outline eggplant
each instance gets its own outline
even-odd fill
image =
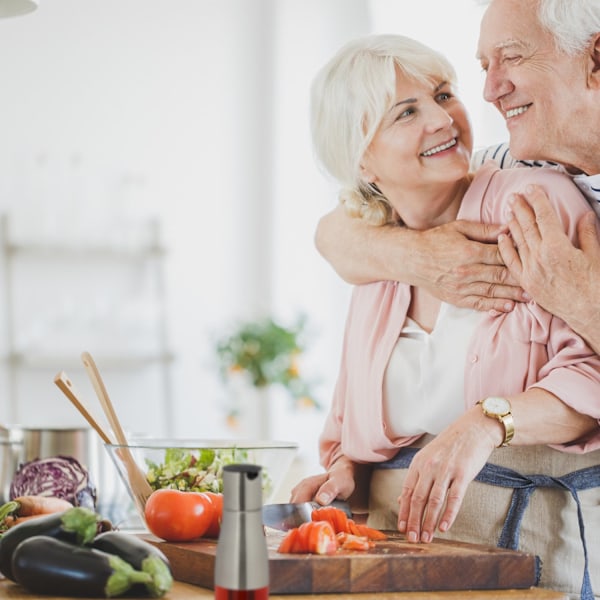
[[[77,546],[61,540],[45,536],[35,536],[22,541],[15,549],[12,560],[12,571],[16,582],[34,594],[81,597],[113,597],[123,595],[136,583],[146,583],[151,579],[151,575],[136,570],[119,557],[92,548]]]
[[[97,535],[99,516],[91,510],[80,507],[75,507],[63,512],[46,515],[25,521],[7,530],[0,538],[0,572],[9,579],[15,581],[11,563],[14,552],[21,542],[31,537],[41,535],[62,540],[74,544],[88,543]]]
[[[151,575],[151,580],[143,584],[135,584],[130,592],[142,595],[150,595],[154,597],[163,596],[171,587],[173,580],[168,559],[158,548],[132,534],[115,531],[107,531],[96,536],[92,542],[91,547],[119,557],[128,563],[135,569]]]

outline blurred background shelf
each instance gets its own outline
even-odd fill
[[[32,369],[48,369],[57,370],[66,369],[70,370],[79,369],[81,365],[81,361],[78,356],[68,355],[61,356],[39,355],[26,355],[16,353],[6,356],[6,362],[10,364],[14,367],[20,367]],[[123,370],[140,368],[159,363],[159,364],[168,363],[174,360],[174,354],[166,352],[162,354],[134,355],[101,355],[95,356],[95,360],[102,364],[104,370]]]
[[[6,388],[8,411],[4,417],[8,422],[32,424],[62,423],[75,416],[52,382],[55,374],[62,369],[85,385],[86,380],[80,356],[83,351],[91,352],[102,372],[108,371],[109,387],[128,400],[122,406],[125,421],[131,421],[136,413],[150,415],[149,427],[166,435],[172,433],[170,368],[174,358],[167,341],[166,304],[164,265],[167,250],[161,242],[160,222],[154,218],[132,222],[119,221],[110,226],[71,223],[49,235],[40,234],[33,223],[18,222],[7,213],[0,217],[3,298],[1,304],[5,330],[2,362],[7,373]],[[57,396],[57,403],[47,401]]]
[[[121,247],[104,245],[65,244],[53,243],[44,244],[38,243],[24,244],[18,243],[9,243],[4,247],[4,251],[8,256],[21,255],[51,260],[64,258],[73,260],[77,258],[109,260],[143,260],[154,257],[159,258],[165,255],[167,249],[158,245],[149,245],[143,248],[130,248],[125,245]]]

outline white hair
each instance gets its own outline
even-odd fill
[[[344,45],[317,74],[311,88],[311,128],[314,149],[318,159],[328,172],[336,178],[342,186],[340,200],[351,215],[363,218],[374,225],[392,221],[392,208],[376,187],[372,187],[362,181],[360,170],[361,161],[395,96],[397,70],[415,81],[456,84],[455,70],[445,57],[416,40],[399,35],[386,34],[362,37]]]
[[[592,37],[600,32],[600,0],[537,0],[537,14],[540,25],[552,35],[558,49],[568,55],[574,55],[585,51]],[[478,4],[485,5],[490,4],[492,0],[476,0]]]

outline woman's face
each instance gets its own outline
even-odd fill
[[[472,148],[472,134],[469,119],[463,104],[457,99],[449,82],[420,83],[397,72],[395,97],[381,123],[361,163],[362,176],[365,181],[376,184],[407,226],[414,228],[425,228],[454,219],[462,198],[456,199],[457,184],[462,185],[468,172]]]

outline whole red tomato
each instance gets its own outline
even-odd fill
[[[208,496],[213,504],[214,512],[212,521],[204,535],[205,537],[214,538],[218,538],[220,532],[223,510],[223,493],[204,492],[206,496]]]
[[[190,492],[168,489],[161,489],[153,492],[148,499],[145,506],[145,519],[149,530],[156,536],[166,541],[189,541],[203,536],[213,521],[215,510],[214,505],[210,498],[204,493]]]

